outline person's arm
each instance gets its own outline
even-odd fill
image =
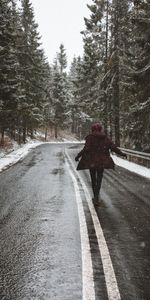
[[[82,156],[84,152],[84,147],[77,155],[75,158],[75,161],[78,161],[81,156]]]
[[[127,158],[127,155],[120,150],[110,139],[110,148],[112,152],[114,152],[119,155],[123,157]]]
[[[75,158],[75,159],[77,162],[82,155],[83,157],[83,154],[88,152],[90,147],[90,140],[87,136],[85,143],[84,148],[79,152]]]

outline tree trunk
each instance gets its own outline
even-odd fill
[[[2,128],[1,135],[1,146],[5,145],[4,144],[4,136],[5,132],[4,128]]]
[[[120,116],[119,99],[119,80],[117,74],[116,76],[114,86],[114,93],[113,97],[114,107],[114,121],[115,137],[115,142],[118,147],[120,146]]]
[[[108,0],[107,0],[106,7],[106,24],[105,41],[105,74],[107,74],[108,69],[107,65],[108,61],[108,39],[109,23],[109,17],[108,19],[109,11],[109,5]],[[108,126],[108,97],[107,93],[105,91],[104,102],[104,126],[106,134],[107,134]],[[107,87],[107,80],[104,85],[104,90],[106,91]]]
[[[114,122],[115,138],[115,142],[117,146],[120,146],[120,98],[119,83],[120,79],[119,66],[119,28],[119,22],[118,17],[119,19],[119,13],[118,8],[119,10],[119,4],[118,0],[115,0],[114,3],[115,3],[114,22],[114,71],[115,77],[114,75],[113,90],[113,97],[114,115]]]
[[[47,140],[48,128],[46,126],[45,131],[45,142]]]
[[[24,118],[23,127],[23,142],[25,145],[26,141],[26,129],[27,131],[26,124],[26,120]]]
[[[75,131],[75,124],[74,111],[72,114],[72,120],[71,133],[73,133],[74,135]]]
[[[54,127],[55,133],[55,137],[57,140],[58,136],[58,127],[56,123],[55,125],[55,129]]]
[[[30,137],[31,135],[31,139],[33,139],[34,135],[33,134],[33,129],[32,127],[30,131],[31,131]]]
[[[19,128],[18,133],[18,142],[20,146],[21,143],[21,128]]]

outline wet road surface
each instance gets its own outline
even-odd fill
[[[0,284],[0,299],[17,300],[39,299],[44,300],[82,300],[82,285],[83,281],[82,266],[83,262],[81,240],[81,224],[79,224],[79,211],[77,207],[76,196],[71,176],[69,172],[68,164],[76,179],[83,205],[89,240],[92,263],[92,268],[94,283],[94,295],[87,300],[114,299],[113,293],[109,295],[102,254],[99,250],[96,230],[82,185],[66,155],[68,153],[75,167],[74,158],[81,146],[64,144],[60,145],[52,145],[46,144],[36,148],[21,162],[0,174]],[[108,248],[120,294],[120,300],[150,300],[150,294],[149,286],[150,278],[150,180],[137,175],[116,166],[116,171],[105,171],[101,194],[101,206],[96,209]],[[91,194],[89,171],[80,171],[80,176]]]

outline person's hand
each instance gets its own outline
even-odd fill
[[[79,160],[79,159],[76,155],[75,160],[77,163]]]
[[[127,159],[127,154],[126,153],[122,153],[122,156]]]

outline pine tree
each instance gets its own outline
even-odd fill
[[[71,94],[70,111],[71,123],[72,121],[71,129],[72,133],[77,133],[78,131],[78,124],[79,112],[80,108],[79,107],[79,100],[78,102],[79,95],[79,90],[80,90],[79,86],[80,84],[79,73],[80,57],[76,58],[75,56],[71,64],[69,75],[69,86]]]
[[[97,82],[95,85],[95,90],[97,97],[97,102],[98,106],[96,107],[99,111],[99,115],[97,115],[97,118],[101,118],[104,124],[105,129],[107,132],[108,122],[108,94],[109,72],[108,67],[109,45],[109,18],[110,18],[109,14],[110,0],[103,1],[105,0],[96,1],[98,0],[93,0],[94,4],[88,6],[91,13],[90,19],[85,19],[86,31],[91,38],[92,42],[95,46],[95,56],[97,59],[97,63],[99,67],[98,71],[99,75],[98,74]]]
[[[42,120],[42,124],[40,125],[44,126],[45,130],[45,141],[47,138],[48,128],[52,127],[53,123],[53,107],[52,94],[53,82],[52,73],[52,69],[47,61],[45,61],[43,72],[43,79],[41,83],[42,88],[43,92],[42,99],[43,97],[43,104],[42,113],[43,115]]]
[[[39,126],[46,126],[50,123],[52,100],[52,77],[49,65],[40,44],[40,37],[38,31],[38,27],[34,19],[34,14],[32,6],[29,0],[22,0],[22,6],[20,11],[17,7],[15,0],[2,0],[0,7],[0,71],[1,69],[0,78],[0,128],[2,144],[4,141],[4,133],[7,129],[7,133],[11,135],[12,138],[18,139],[19,144],[26,141],[26,135],[28,132],[33,138],[33,129]]]
[[[68,76],[67,72],[65,70],[67,66],[67,58],[66,51],[63,44],[61,44],[59,48],[59,53],[58,51],[57,55],[53,68],[54,72],[52,73],[54,74],[53,79],[53,98],[52,96],[54,106],[55,114],[55,137],[57,137],[59,128],[63,129],[68,128],[71,124],[70,108],[71,106],[71,96],[69,83]]]
[[[82,66],[82,78],[83,76],[82,84],[83,88],[82,89],[82,93],[84,93],[82,100],[88,108],[87,112],[87,114],[89,110],[93,110],[92,111],[95,116],[97,110],[98,102],[97,104],[97,99],[95,91],[96,83],[97,83],[98,71],[98,60],[96,54],[96,50],[95,45],[92,41],[91,37],[85,37],[83,38],[84,44],[84,52]]]
[[[128,12],[129,6],[128,1],[121,2],[117,0],[113,0],[111,8],[111,29],[110,52],[110,57],[109,64],[111,77],[112,97],[112,106],[113,110],[112,123],[112,131],[114,132],[115,142],[119,147],[120,143],[120,139],[121,127],[120,123],[121,119],[121,103],[125,101],[124,96],[124,88],[123,86],[125,70],[125,63],[124,65],[127,50],[128,42],[128,35],[127,33],[129,29],[127,26],[128,24]]]
[[[134,6],[132,12],[131,19],[133,28],[132,37],[134,44],[132,48],[132,53],[133,57],[130,63],[131,70],[130,73],[133,85],[132,86],[132,91],[133,95],[129,117],[129,125],[131,129],[129,128],[130,137],[135,146],[137,150],[150,150],[149,140],[150,136],[150,73],[150,25],[149,21],[150,17],[150,5],[149,1],[145,0],[146,1],[134,1]]]
[[[0,128],[2,136],[1,143],[4,144],[4,133],[7,129],[7,131],[14,126],[17,108],[17,101],[18,79],[18,61],[15,46],[15,40],[17,37],[16,32],[14,32],[13,24],[12,7],[12,1],[2,0],[0,7],[0,71],[1,69],[0,76]]]
[[[64,73],[65,70],[67,66],[67,58],[66,51],[63,44],[60,44],[59,50],[60,50],[58,54],[58,60],[60,67],[60,72],[63,73]]]
[[[88,127],[89,123],[91,120],[90,114],[88,113],[89,109],[89,103],[85,102],[85,92],[86,94],[85,87],[85,73],[83,61],[79,56],[78,58],[74,58],[71,67],[69,76],[71,93],[72,97],[71,98],[72,103],[71,104],[72,126],[72,132],[77,134],[80,138],[85,135],[86,129]]]
[[[91,103],[95,104],[96,100],[99,105],[97,107],[98,117],[102,119],[106,132],[108,128],[117,145],[121,143],[126,143],[130,147],[134,144],[137,149],[149,149],[148,143],[149,137],[150,120],[149,107],[150,103],[149,96],[150,92],[149,81],[150,83],[149,64],[150,57],[149,44],[150,35],[149,28],[150,5],[147,0],[143,1],[136,1],[126,0],[122,2],[118,0],[93,0],[93,4],[88,5],[91,14],[89,19],[85,18],[86,29],[82,33],[84,36],[84,51],[80,81],[80,85],[78,80],[78,87],[80,86],[80,102],[85,104],[85,99],[90,99],[91,94]],[[95,82],[90,81],[90,76],[96,68],[90,67],[92,48],[95,58],[97,59],[98,73],[94,78]],[[143,119],[143,113],[148,117],[146,124]],[[92,111],[94,116],[98,118],[93,109]],[[90,110],[91,104],[85,107]],[[92,94],[87,92],[92,90]]]
[[[65,75],[66,74],[62,73],[62,66],[60,66],[57,59],[56,59],[53,66],[53,81],[52,94],[53,108],[54,114],[53,112],[54,118],[53,120],[54,124],[55,134],[55,138],[59,137],[58,136],[58,132],[59,128],[64,128],[65,117],[66,99],[67,101],[66,86]]]
[[[26,137],[27,129],[33,132],[33,128],[38,126],[38,125],[42,124],[43,116],[43,89],[41,83],[43,79],[45,59],[43,54],[43,50],[41,48],[40,37],[37,29],[38,25],[35,22],[34,18],[34,14],[32,6],[29,0],[22,0],[22,19],[23,37],[22,42],[23,52],[21,52],[20,58],[24,80],[22,83],[22,86],[25,92],[25,96],[23,100],[20,104],[20,111],[22,116],[23,132],[23,140],[25,143]]]

